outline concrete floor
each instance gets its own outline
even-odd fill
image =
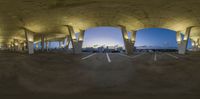
[[[137,99],[170,99],[168,98],[177,99],[199,99],[200,97],[200,52],[196,52],[190,53],[186,55],[179,55],[175,53],[136,53],[132,56],[126,56],[122,54],[114,53],[116,54],[110,53],[107,55],[104,53],[100,53],[94,54],[90,57],[86,57],[93,53],[84,53],[79,55],[75,55],[63,53],[43,53],[31,55],[22,54],[16,53],[0,52],[0,97],[29,97],[29,99],[35,99],[39,97],[50,97],[47,99],[54,98],[65,98],[70,96],[79,97],[106,98],[104,97],[113,98],[131,98],[135,97]],[[110,61],[107,59],[110,58]]]

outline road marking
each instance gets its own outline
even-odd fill
[[[124,56],[130,58],[135,58],[145,54],[145,52],[134,56],[132,56],[132,57],[124,54],[118,53],[119,55]]]
[[[111,60],[108,53],[106,53],[107,59],[110,64],[111,62]]]
[[[140,56],[145,54],[145,52],[140,54],[139,54],[132,57],[132,58],[136,58]]]
[[[81,58],[81,60],[84,60],[93,56],[97,54],[96,53],[92,53],[94,54],[91,54],[85,57]]]
[[[124,56],[129,58],[133,58],[132,57],[124,54],[118,53],[119,55]]]
[[[164,53],[167,55],[172,57],[176,59],[178,59],[178,57],[168,53]]]
[[[154,57],[154,61],[157,61],[157,55],[155,51]]]

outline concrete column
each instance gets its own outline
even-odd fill
[[[43,33],[41,36],[41,41],[42,51],[44,51],[44,49],[45,37]]]
[[[14,44],[15,43],[11,42],[11,51],[14,51]]]
[[[134,42],[133,42],[135,38],[135,36],[134,36],[136,32],[135,32],[131,35],[132,39],[131,41],[128,37],[128,33],[125,26],[119,26],[121,27],[122,35],[124,42],[125,50],[127,55],[132,55],[133,53],[133,48]],[[132,42],[132,40],[133,40],[133,41]]]
[[[196,42],[192,40],[192,51],[198,51],[198,47],[197,42]]]
[[[130,40],[131,38],[131,43],[133,47],[134,48],[135,43],[136,39],[136,35],[137,31],[133,30],[132,32],[131,30],[131,36]],[[134,49],[134,50],[135,50],[136,49]]]
[[[185,42],[182,41],[181,32],[179,31],[177,31],[176,35],[176,39],[178,46],[178,53],[180,54],[184,54],[185,52],[184,48]]]
[[[72,43],[73,51],[74,54],[78,54],[82,52],[82,46],[84,35],[85,30],[82,30],[80,31],[78,40],[77,41],[76,37],[73,27],[68,25],[67,28],[68,26],[69,36]]]
[[[22,45],[23,46],[22,49],[24,51],[26,51],[26,41],[24,41]]]
[[[23,50],[24,44],[21,40],[19,43],[18,49],[21,53]]]
[[[17,52],[18,50],[18,46],[19,44],[17,40],[18,39],[14,39],[14,51]]]
[[[199,39],[198,37],[197,41],[192,41],[192,51],[199,51]]]
[[[48,53],[48,48],[49,46],[48,43],[49,45],[48,41],[47,36],[46,39],[46,50]]]
[[[14,39],[14,51],[18,52],[22,52],[23,48],[23,44],[20,40],[16,39]]]
[[[57,41],[59,42],[59,48],[62,48],[62,45],[61,47],[62,43],[61,41]]]
[[[34,34],[26,30],[25,29],[26,42],[26,43],[28,50],[29,55],[30,54],[34,54]]]
[[[65,40],[65,38],[62,42],[62,48],[64,48]]]
[[[185,54],[187,50],[188,42],[190,35],[191,29],[194,27],[188,27],[186,30],[185,35],[183,40],[179,38],[181,38],[181,36],[180,32],[177,32],[177,36],[178,48],[178,53],[181,54]]]
[[[71,41],[69,35],[67,35],[66,38],[66,47],[68,50],[70,42]]]
[[[49,43],[50,42],[46,41],[46,47],[47,53],[49,50]]]
[[[197,41],[197,48],[199,52],[200,50],[200,38],[198,38]]]

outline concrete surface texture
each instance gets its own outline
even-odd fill
[[[172,29],[170,30],[185,32],[187,27],[194,26],[200,26],[199,21],[200,17],[200,1],[196,0],[148,0],[150,1],[142,0],[38,0],[0,0],[0,42],[3,44],[7,44],[11,42],[14,38],[16,39],[25,40],[24,29],[34,32],[36,36],[36,41],[41,37],[36,35],[43,34],[48,35],[48,38],[56,39],[60,37],[65,37],[68,32],[64,25],[70,25],[74,27],[75,32],[79,32],[80,29],[85,30],[92,27],[103,26],[115,26],[122,25],[126,27],[128,31],[133,30],[138,30],[140,29],[154,27]],[[191,38],[195,41],[200,37],[199,28],[192,29]]]
[[[91,55],[93,53],[86,53],[75,55],[63,53],[42,53],[38,54],[30,55],[16,53],[0,52],[0,97],[8,96],[11,97],[29,97],[29,99],[33,99],[41,97],[47,97],[51,98],[73,96],[88,97],[99,98],[105,96],[112,98],[120,98],[128,97],[126,98],[149,99],[170,99],[168,98],[177,99],[192,99],[198,97],[200,93],[200,80],[199,76],[200,74],[199,70],[200,66],[199,58],[200,54],[199,52],[195,52],[185,55],[181,55],[173,53],[136,53],[132,56],[127,56],[124,54],[114,53],[98,53]]]

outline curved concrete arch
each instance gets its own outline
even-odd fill
[[[160,28],[166,28],[171,30],[185,32],[186,28],[192,26],[200,26],[200,2],[196,0],[184,0],[180,1],[168,0],[153,0],[148,2],[145,0],[83,0],[79,1],[69,0],[42,0],[38,1],[34,0],[20,0],[16,1],[12,0],[0,1],[0,36],[4,38],[0,40],[0,42],[6,43],[12,41],[13,37],[21,38],[25,39],[24,32],[20,32],[19,27],[24,27],[32,31],[37,34],[39,33],[52,34],[64,34],[69,35],[68,31],[61,25],[70,25],[74,27],[74,31],[77,32],[81,29],[85,30],[91,27],[102,26],[114,26],[121,25],[125,26],[128,31],[140,29],[145,28],[155,27]],[[191,38],[194,39],[199,38],[200,34],[197,32],[191,32]]]

